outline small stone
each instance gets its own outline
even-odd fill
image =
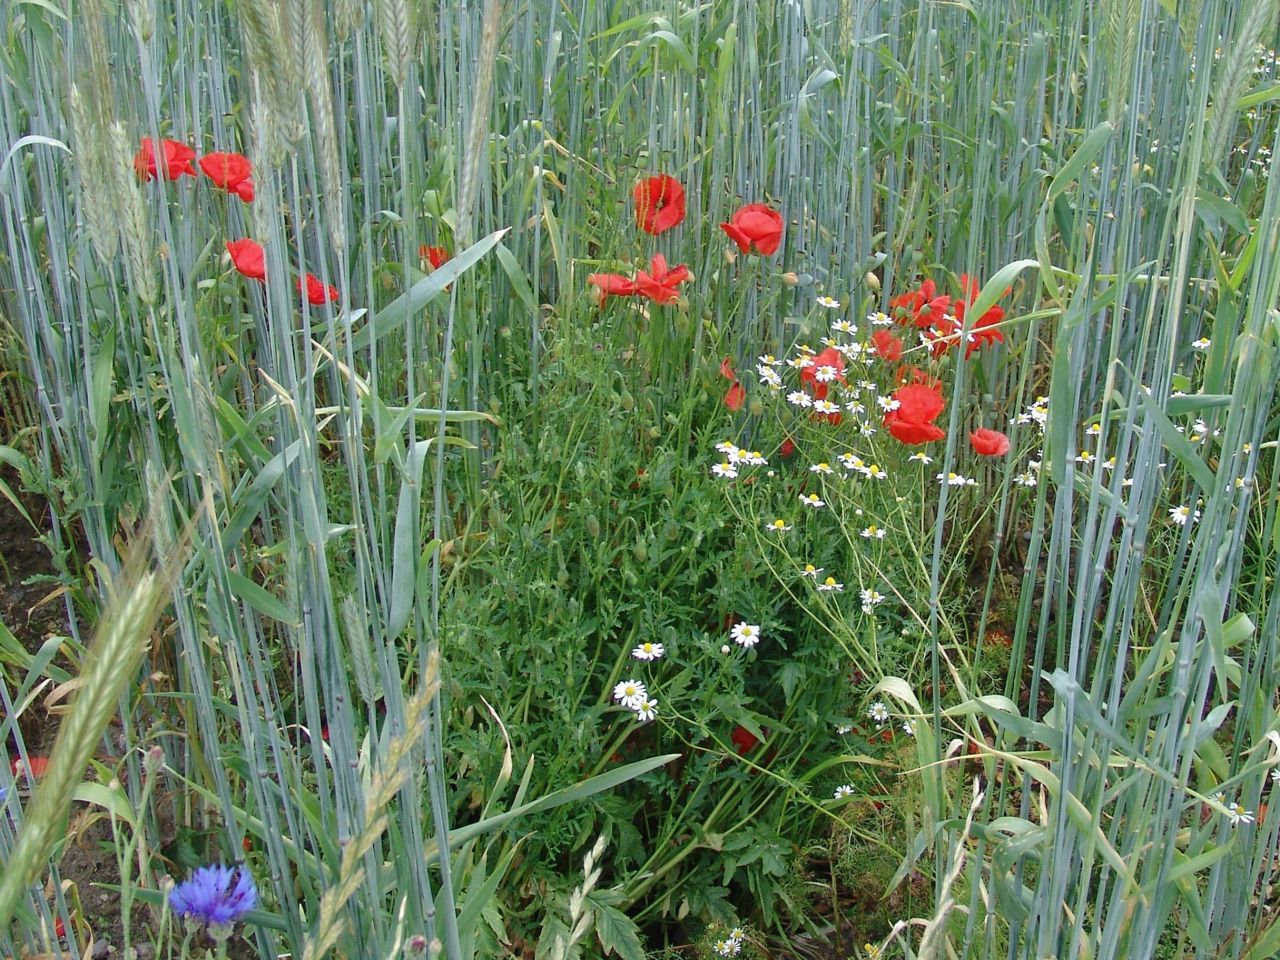
[[[93,960],[103,960],[111,954],[112,950],[110,943],[105,939],[97,939],[92,945],[90,955]]]

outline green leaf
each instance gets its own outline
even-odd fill
[[[597,936],[607,956],[615,953],[624,960],[644,960],[646,954],[639,937],[639,930],[635,923],[615,907],[603,902],[594,895],[590,895],[586,898],[592,905]]]
[[[1139,384],[1138,395],[1149,417],[1159,431],[1167,449],[1186,469],[1203,491],[1211,496],[1217,489],[1214,474],[1204,462],[1184,435],[1178,432],[1161,407],[1156,401],[1148,389]]]
[[[1046,204],[1050,203],[1069,188],[1074,181],[1079,178],[1087,166],[1102,150],[1116,131],[1115,123],[1104,121],[1092,130],[1069,160],[1064,164],[1053,178],[1047,193]]]
[[[449,834],[450,844],[460,844],[496,829],[517,818],[580,800],[629,781],[650,771],[679,758],[682,754],[666,754],[624,765],[557,791],[536,800],[522,804],[500,814],[464,826],[451,829]],[[428,863],[433,863],[440,856],[435,840],[426,843],[424,855]]]
[[[472,245],[428,275],[415,283],[403,294],[374,314],[368,323],[353,337],[352,344],[355,349],[366,348],[373,340],[382,338],[393,329],[404,324],[407,317],[417,313],[498,244],[509,230],[504,228],[493,233]]]
[[[118,819],[137,829],[136,815],[123,786],[117,783],[114,789],[104,784],[91,782],[82,782],[73,792],[73,800],[100,807]]]
[[[508,248],[500,242],[494,250],[498,260],[519,300],[536,322],[536,316],[538,312],[538,304],[526,274]]]
[[[965,311],[966,318],[979,318],[994,305],[1021,272],[1029,268],[1040,266],[1040,261],[1033,259],[1023,259],[1008,264],[986,281],[973,305]]]
[[[416,564],[419,555],[421,486],[423,469],[430,443],[428,439],[415,441],[407,459],[402,479],[398,502],[393,542],[391,593],[386,628],[389,637],[396,638],[405,627],[413,608],[416,579]]]
[[[228,581],[234,595],[243,601],[260,614],[295,627],[298,623],[297,614],[283,601],[249,578],[233,570],[227,570]]]

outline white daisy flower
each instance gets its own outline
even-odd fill
[[[1015,476],[1013,482],[1026,487],[1035,487],[1038,483],[1038,476],[1034,472],[1026,471]]]
[[[888,477],[888,473],[882,469],[879,465],[873,463],[866,468],[866,476],[872,479],[882,480]]]
[[[830,474],[833,472],[831,466],[825,462],[820,462],[809,467],[809,472],[820,474]]]
[[[872,523],[861,531],[861,537],[869,539],[883,539],[886,535],[886,531]]]
[[[822,399],[813,402],[812,407],[815,412],[820,414],[833,415],[839,413],[840,407],[832,401],[826,399]]]
[[[1093,462],[1096,458],[1092,452],[1085,450],[1083,450],[1078,452],[1074,459],[1075,462],[1087,465]]]
[[[764,366],[772,366],[777,365],[780,361],[774,356],[770,354],[760,355],[757,359],[759,363]]]
[[[1195,349],[1201,351],[1207,351],[1211,345],[1211,338],[1203,337],[1192,342],[1191,346]]]
[[[791,530],[792,526],[786,523],[783,519],[779,518],[764,524],[767,531],[779,533]]]
[[[880,726],[889,721],[889,713],[884,703],[880,701],[876,701],[869,706],[867,716]]]
[[[763,455],[761,451],[742,451],[741,456],[742,460],[749,465],[767,465],[767,460]]]
[[[940,473],[936,475],[936,479],[943,483],[952,486],[976,485],[976,481],[953,472],[945,474]]]
[[[839,458],[841,465],[847,470],[851,471],[862,472],[866,466],[862,459],[851,453],[844,453]]]
[[[1181,526],[1185,526],[1188,521],[1196,522],[1200,519],[1201,513],[1199,509],[1194,509],[1188,505],[1180,505],[1169,510],[1170,519],[1175,523]]]
[[[875,435],[877,431],[875,425],[871,423],[863,422],[859,429],[860,436],[867,438]]]
[[[1237,826],[1243,824],[1247,825],[1255,822],[1255,816],[1253,812],[1246,809],[1238,802],[1233,802],[1227,805],[1228,814],[1230,818],[1232,826]]]
[[[806,563],[801,572],[802,576],[815,578],[816,579],[819,574],[823,572],[823,568],[816,567],[810,563]]]
[[[733,443],[729,441],[721,441],[715,445],[714,449],[722,454],[727,458],[734,459],[738,456],[740,449]]]
[[[814,509],[822,508],[826,506],[825,501],[821,500],[816,493],[810,493],[805,495],[801,495],[799,499],[801,503]]]
[[[857,327],[849,321],[845,319],[841,319],[831,323],[831,329],[836,332],[852,335],[857,334]]]
[[[1101,432],[1101,423],[1093,423],[1088,426],[1085,432],[1086,436],[1098,436]]]
[[[833,381],[838,377],[839,373],[838,369],[834,366],[825,364],[817,366],[814,375],[815,380],[820,383],[828,383]]]
[[[658,701],[655,699],[647,699],[634,706],[636,713],[637,720],[640,722],[649,722],[656,718]]]
[[[766,385],[772,389],[781,389],[784,384],[777,370],[772,367],[761,365],[758,367],[759,381],[761,384]]]
[[[828,309],[838,309],[840,306],[840,302],[836,299],[823,295],[821,295],[816,298],[816,302],[818,305]]]
[[[890,325],[894,322],[889,315],[883,312],[877,311],[867,315],[867,320],[874,325],[879,326],[885,326]]]
[[[844,584],[836,581],[834,577],[829,576],[821,583],[817,585],[820,592],[842,592],[844,588]]]
[[[900,408],[900,401],[890,396],[881,395],[876,398],[877,405],[885,412],[891,412]]]
[[[840,800],[854,795],[854,789],[852,785],[848,784],[844,784],[836,788],[834,792],[834,799]]]
[[[808,394],[802,391],[793,391],[786,396],[787,403],[806,408],[813,406],[813,400]]]
[[[632,656],[637,659],[644,661],[653,661],[659,659],[664,656],[665,650],[664,645],[660,643],[644,642],[633,649]]]
[[[712,470],[713,475],[719,478],[729,479],[733,479],[737,477],[738,473],[737,468],[731,463],[726,461],[721,463],[713,465]]]
[[[840,724],[835,726],[835,733],[839,736],[843,736],[852,732],[853,727],[849,724]],[[1280,770],[1278,767],[1278,771],[1273,771],[1273,775]]]
[[[855,416],[860,416],[866,412],[866,408],[864,404],[856,400],[851,400],[846,402],[845,409],[851,414]]]
[[[634,710],[647,700],[647,689],[641,681],[634,679],[620,681],[613,689],[613,698],[625,706]]]
[[[753,625],[745,622],[741,622],[734,625],[731,630],[731,638],[746,650],[752,647],[760,640],[760,629],[758,625]]]
[[[923,452],[917,452],[910,455],[907,459],[926,465],[930,464],[933,462],[932,458]]]
[[[811,355],[807,354],[802,354],[794,358],[786,360],[787,365],[794,369],[801,370],[813,366],[815,361]]]
[[[909,719],[905,719],[900,727],[906,735],[914,737],[915,733],[915,725],[913,720]]]
[[[863,612],[868,614],[872,613],[875,607],[884,601],[885,597],[873,589],[868,588],[861,590],[860,595],[861,603]]]

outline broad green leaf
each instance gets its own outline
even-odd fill
[[[407,459],[401,481],[393,540],[391,595],[389,599],[386,628],[389,637],[395,638],[404,630],[412,611],[417,578],[416,565],[419,554],[420,528],[420,506],[422,498],[422,477],[425,460],[430,444],[430,439],[415,441]]]
[[[227,575],[229,584],[234,595],[246,603],[259,614],[295,627],[298,622],[297,614],[283,601],[249,578],[233,570],[228,570]]]
[[[509,230],[501,229],[480,240],[415,283],[406,292],[378,311],[352,339],[354,349],[366,348],[374,339],[380,339],[392,330],[404,324],[407,316],[413,316],[435,298],[497,245]]]
[[[623,960],[645,960],[646,953],[639,936],[639,930],[635,923],[615,907],[603,902],[593,894],[587,897],[594,915],[594,920],[597,936],[606,956],[616,954]]]
[[[449,839],[452,844],[460,844],[496,829],[517,818],[580,800],[624,783],[679,758],[682,754],[666,754],[627,764],[508,810],[501,814],[450,830]],[[433,840],[426,843],[424,854],[428,863],[433,863],[439,856],[437,844]]]

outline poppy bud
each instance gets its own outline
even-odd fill
[[[762,415],[764,410],[763,405],[759,398],[753,398],[750,403],[748,408],[751,415],[758,417]]]
[[[619,401],[621,409],[628,412],[634,408],[634,398],[630,393],[624,390]]]
[[[795,451],[795,445],[792,439],[788,437],[784,439],[784,440],[780,447],[780,455],[784,458],[788,458],[794,455]]]
[[[783,274],[781,278],[783,283],[788,286],[793,287],[797,286],[799,282],[799,277],[794,271]]]
[[[730,247],[726,247],[724,251],[724,258],[727,264],[732,265],[735,263],[738,255],[734,249]]]
[[[874,293],[879,293],[881,289],[881,285],[879,277],[873,272],[868,272],[865,277],[864,282],[868,289]]]
[[[590,515],[584,520],[584,525],[589,536],[593,539],[599,539],[601,532],[601,528],[598,520],[594,515]]]

